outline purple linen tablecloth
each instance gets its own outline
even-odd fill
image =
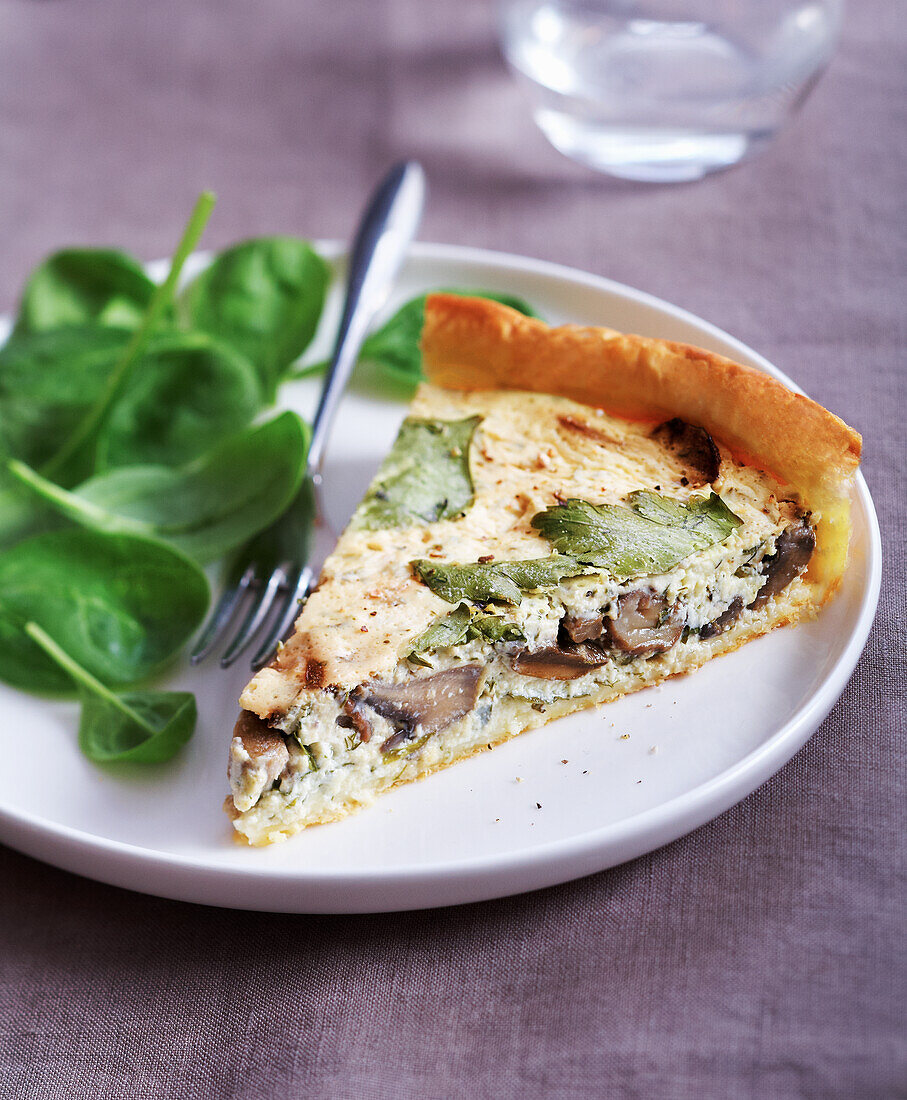
[[[424,1097],[843,1098],[906,1096],[904,900],[904,600],[905,392],[904,343],[904,12],[879,0],[850,4],[841,50],[801,116],[760,160],[696,185],[653,188],[607,181],[561,159],[536,132],[496,53],[490,5],[476,0],[361,0],[323,5],[313,0],[164,0],[144,5],[0,0],[0,308],[12,307],[24,275],[43,254],[65,242],[118,243],[148,258],[168,252],[195,193],[211,185],[221,197],[209,244],[267,231],[345,237],[367,186],[390,160],[412,154],[424,161],[433,188],[422,237],[525,253],[604,274],[677,302],[755,346],[865,435],[865,473],[881,516],[886,562],[881,608],[869,645],[845,694],[814,738],[778,776],[722,817],[666,848],[612,871],[531,895],[456,909],[384,916],[309,918],[219,911],[132,894],[71,876],[0,847],[0,1098]]]

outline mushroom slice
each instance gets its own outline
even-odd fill
[[[593,616],[580,616],[566,615],[561,622],[563,629],[574,643],[593,641],[601,637],[604,629],[603,615],[598,614]]]
[[[795,523],[788,526],[777,539],[774,554],[764,561],[766,579],[750,607],[756,609],[762,608],[771,598],[779,593],[799,575],[808,565],[816,544],[815,531],[803,517]]]
[[[735,622],[743,610],[744,606],[742,597],[735,597],[726,610],[714,620],[702,626],[700,630],[700,637],[706,639],[717,636]]]
[[[556,646],[548,647],[533,652],[525,651],[517,655],[511,663],[513,670],[519,674],[544,679],[569,680],[578,678],[591,670],[604,666],[609,660],[608,656],[601,650],[589,645],[580,645],[569,649]]]
[[[703,428],[688,423],[679,418],[674,418],[657,426],[651,436],[674,454],[687,470],[689,483],[695,488],[714,482],[718,478],[720,467],[720,453],[710,434]]]
[[[342,708],[342,713],[337,717],[336,722],[340,727],[354,730],[362,743],[369,743],[372,731],[370,723],[354,703],[347,699]]]
[[[605,626],[611,642],[619,649],[631,655],[662,652],[671,648],[681,636],[686,616],[679,603],[669,604],[663,596],[648,590],[638,589],[619,597],[617,617],[605,619]]]
[[[425,677],[415,678],[400,684],[373,682],[358,688],[356,701],[367,705],[398,728],[398,732],[382,744],[383,751],[394,747],[420,730],[423,736],[435,733],[463,717],[472,710],[477,699],[482,672],[482,666],[472,664],[459,666]]]
[[[289,760],[289,752],[283,736],[271,728],[260,718],[250,712],[243,710],[235,725],[229,760],[228,775],[235,805],[238,810],[245,810],[254,805],[262,793],[280,777]]]

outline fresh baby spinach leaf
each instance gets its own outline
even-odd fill
[[[222,252],[183,291],[177,308],[183,326],[202,330],[233,346],[255,366],[265,395],[271,400],[289,365],[302,354],[314,336],[323,306],[329,279],[329,268],[306,241],[287,237],[250,239]]]
[[[199,624],[208,605],[207,578],[196,563],[171,547],[145,538],[74,528],[34,536],[0,554],[0,679],[18,688],[39,693],[64,693],[71,690],[70,679],[23,630],[25,622],[33,622],[48,633],[80,666],[105,683],[124,685],[144,680],[168,664]]]
[[[469,463],[469,451],[472,438],[481,417],[475,416],[456,421],[409,418],[403,422],[396,440],[353,518],[354,526],[369,530],[433,522],[459,517],[472,502],[474,493]]]
[[[29,536],[64,525],[66,521],[61,519],[53,510],[46,507],[31,492],[9,473],[6,464],[9,460],[9,453],[0,439],[0,551]]]
[[[195,457],[225,435],[246,425],[261,408],[262,400],[255,370],[233,350],[216,344],[203,334],[170,334],[153,337],[99,430],[96,443],[97,464],[102,467],[151,462],[177,465]],[[0,433],[10,452],[36,468],[42,466],[77,427],[101,395],[130,335],[126,330],[86,326],[15,336],[0,351]]]
[[[578,575],[586,571],[576,560],[564,555],[556,555],[549,558],[481,563],[441,563],[428,559],[415,560],[411,564],[418,579],[424,583],[438,596],[450,603],[456,603],[462,599],[483,603],[494,600],[519,605],[523,593],[557,585],[564,577]]]
[[[664,573],[695,551],[725,540],[742,521],[728,508],[717,494],[684,502],[647,491],[638,491],[627,496],[629,506],[608,504],[594,505],[582,499],[573,498],[536,515],[531,523],[559,552],[571,555],[579,561],[615,576]]]
[[[80,748],[88,758],[97,763],[159,763],[170,759],[192,736],[198,718],[195,697],[189,692],[140,691],[116,694],[74,660],[50,635],[34,622],[27,622],[23,628],[27,636],[74,681],[83,703],[78,734]]]
[[[64,526],[66,522],[54,510],[47,507],[2,466],[0,470],[0,551],[32,535]]]
[[[223,438],[250,423],[263,403],[255,368],[228,346],[220,345],[202,333],[156,335],[142,355],[139,363],[99,431],[96,449],[96,462],[99,469],[150,463],[177,466],[198,457]]]
[[[96,324],[131,329],[140,323],[155,291],[155,285],[135,259],[118,250],[99,248],[70,248],[53,253],[32,272],[24,290],[15,329],[17,334],[55,329],[60,327]]]
[[[304,479],[297,492],[284,511],[272,523],[257,534],[238,551],[232,569],[237,581],[249,562],[255,562],[262,574],[269,574],[283,562],[307,560],[315,514],[315,503],[314,488],[310,479]]]
[[[119,695],[94,693],[88,696],[83,690],[82,710],[78,734],[80,748],[87,757],[98,764],[129,761],[140,763],[159,763],[171,759],[192,736],[197,720],[196,700],[191,692],[127,692]]]
[[[41,466],[58,450],[61,442],[71,435],[100,396],[130,336],[126,329],[84,325],[13,336],[0,350],[0,433],[10,452],[31,465]]]
[[[42,474],[56,481],[74,484],[94,468],[97,435],[111,409],[121,395],[132,371],[161,319],[171,308],[177,283],[184,264],[200,239],[216,201],[213,193],[203,192],[199,197],[175,252],[166,278],[154,291],[140,322],[115,362],[100,391],[79,420],[41,468]]]
[[[212,560],[240,545],[276,519],[289,505],[300,485],[308,442],[308,429],[294,412],[284,412],[263,425],[252,427],[222,442],[195,462],[178,469],[161,466],[124,467],[93,477],[73,491],[64,490],[14,459],[6,467],[15,478],[31,488],[40,499],[70,519],[90,529],[117,534],[131,534],[167,542],[200,561]]]

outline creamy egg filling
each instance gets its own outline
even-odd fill
[[[331,556],[284,649],[245,688],[229,761],[233,826],[253,843],[267,842],[311,824],[341,817],[398,783],[410,781],[549,720],[686,672],[776,625],[795,620],[809,605],[809,584],[801,577],[815,545],[814,531],[793,490],[727,452],[700,428],[675,419],[658,425],[627,421],[562,398],[509,391],[458,393],[424,385],[392,451]]]
[[[493,643],[480,639],[423,654],[424,668],[404,656],[383,683],[402,685],[457,667],[481,668],[474,704],[447,725],[428,730],[398,713],[381,713],[369,704],[368,684],[359,693],[342,691],[301,691],[294,704],[272,725],[284,733],[289,757],[276,778],[247,753],[240,738],[233,738],[230,775],[235,808],[261,819],[311,801],[321,804],[347,800],[368,789],[381,790],[396,782],[423,753],[441,758],[462,752],[464,746],[479,744],[493,715],[508,699],[528,701],[538,709],[559,700],[585,696],[605,686],[645,683],[666,666],[684,668],[692,651],[707,645],[699,633],[735,608],[738,614],[714,633],[734,630],[741,613],[753,603],[766,580],[764,568],[787,521],[779,521],[753,545],[751,533],[738,529],[727,541],[694,554],[668,573],[622,580],[596,573],[564,579],[557,587],[525,595],[518,607],[506,607],[500,614],[522,634],[522,640]],[[600,664],[567,677],[525,674],[519,670],[519,655],[553,650],[565,642],[564,621],[614,620],[620,613],[622,598],[643,591],[670,608],[681,627],[675,642],[662,649],[631,654],[607,639],[593,649]]]

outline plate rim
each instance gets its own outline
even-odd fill
[[[864,649],[877,609],[882,575],[881,536],[875,506],[861,471],[856,472],[853,500],[861,508],[867,539],[866,579],[849,641],[804,703],[763,743],[710,779],[657,805],[601,827],[512,852],[430,864],[415,864],[358,871],[324,869],[218,866],[200,858],[121,841],[0,805],[0,840],[12,848],[64,870],[149,895],[242,910],[303,913],[384,912],[470,903],[551,886],[613,867],[676,840],[723,813],[757,789],[796,754],[828,714],[844,690]],[[691,325],[799,393],[805,391],[763,355],[709,321],[643,290],[567,265],[496,250],[417,241],[409,253],[416,260],[463,263],[485,268],[498,267],[580,285],[643,305]],[[283,897],[226,901],[235,879],[269,884]],[[347,252],[344,241],[315,239],[313,244],[327,260],[337,261]],[[86,866],[93,856],[104,856],[105,866]],[[144,881],[153,874],[172,881]],[[203,262],[208,253],[195,253],[196,262]],[[518,876],[520,883],[501,881],[508,876]],[[399,898],[394,893],[409,890],[412,896]]]

